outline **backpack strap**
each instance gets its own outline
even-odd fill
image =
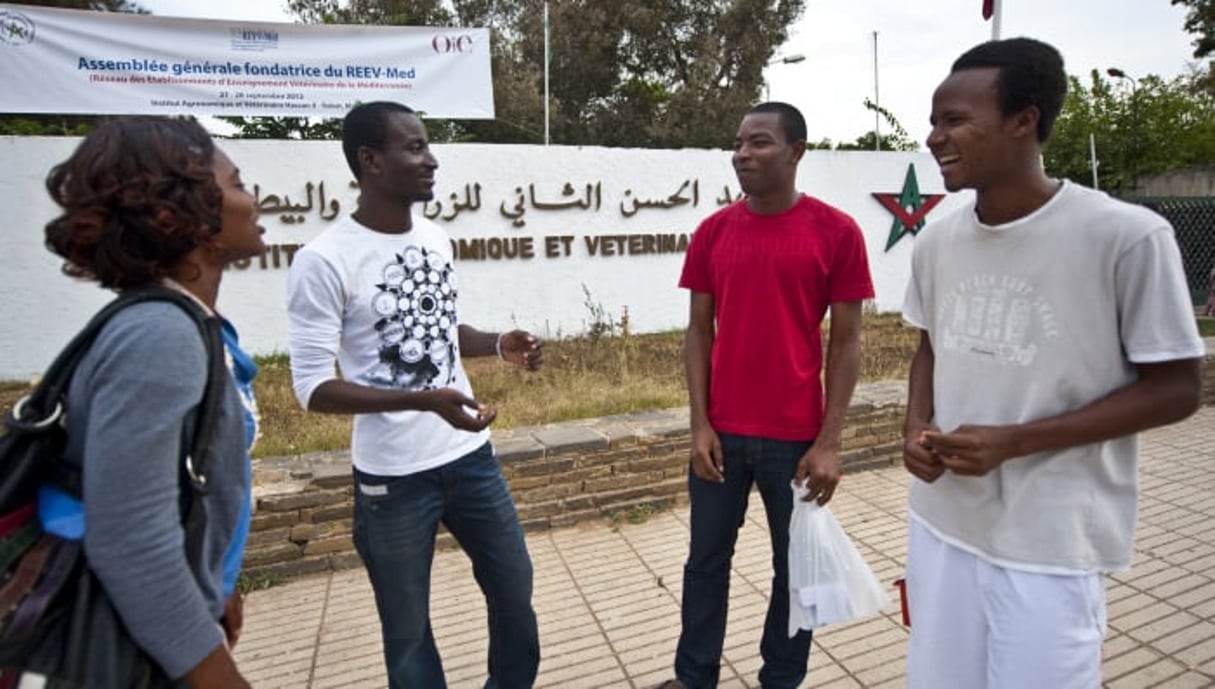
[[[179,495],[181,519],[185,532],[187,558],[193,570],[197,571],[202,559],[206,518],[205,506],[201,498],[207,492],[207,475],[210,450],[220,416],[226,381],[229,375],[226,362],[220,322],[217,317],[208,317],[200,326],[208,354],[208,376],[203,398],[196,417],[193,437],[180,465]]]

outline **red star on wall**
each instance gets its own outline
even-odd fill
[[[886,253],[905,235],[909,233],[914,236],[924,226],[926,215],[944,198],[944,194],[920,194],[914,164],[909,164],[903,187],[900,193],[872,193],[873,197],[895,216],[885,249]]]

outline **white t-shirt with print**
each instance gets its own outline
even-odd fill
[[[471,397],[472,389],[461,363],[458,340],[457,287],[449,238],[443,229],[416,213],[411,230],[401,235],[373,231],[347,216],[296,252],[288,277],[288,308],[291,369],[296,396],[305,407],[318,385],[335,378],[335,361],[346,380],[370,387],[419,391],[444,387],[456,389]],[[361,471],[380,476],[400,476],[442,466],[476,449],[489,440],[489,430],[472,433],[453,428],[438,415],[430,412],[403,411],[354,415],[352,442],[353,463]]]
[[[1135,380],[1135,364],[1201,357],[1205,349],[1197,331],[1177,245],[1168,222],[1148,209],[1111,199],[1105,194],[1066,182],[1050,201],[1029,216],[997,227],[980,224],[972,206],[960,209],[925,229],[916,239],[903,315],[910,324],[928,331],[934,353],[934,423],[946,432],[964,424],[1014,424],[1054,416],[1083,406]],[[1112,571],[1129,568],[1137,501],[1137,436],[1131,436],[1009,460],[984,477],[966,477],[947,472],[932,484],[913,480],[910,508],[913,514],[944,540],[1002,566],[1040,572],[1068,574]]]

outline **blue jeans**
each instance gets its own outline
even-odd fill
[[[429,618],[429,593],[436,532],[440,522],[449,530],[472,560],[474,575],[487,601],[489,648],[487,689],[523,689],[533,686],[539,662],[538,628],[532,605],[533,569],[515,507],[490,444],[441,467],[400,477],[372,476],[355,471],[354,541],[372,582],[382,631],[390,689],[441,689],[447,686]]]
[[[718,684],[726,625],[731,567],[738,531],[744,522],[751,486],[757,486],[765,506],[771,542],[773,575],[772,586],[760,648],[763,662],[758,678],[764,689],[795,689],[806,676],[812,633],[804,629],[790,639],[787,634],[789,597],[787,556],[789,523],[794,503],[790,486],[799,460],[812,444],[726,434],[719,435],[723,450],[725,483],[707,482],[689,471],[689,491],[691,506],[691,547],[684,571],[682,606],[682,629],[676,653],[675,670],[677,678],[689,689],[710,689]]]

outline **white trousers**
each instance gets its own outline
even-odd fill
[[[1101,649],[1106,627],[1105,592],[1102,574],[1067,576],[1034,573],[997,566],[945,542],[914,518],[910,519],[906,582],[911,629],[907,663],[907,689],[1099,689],[1101,681]]]

